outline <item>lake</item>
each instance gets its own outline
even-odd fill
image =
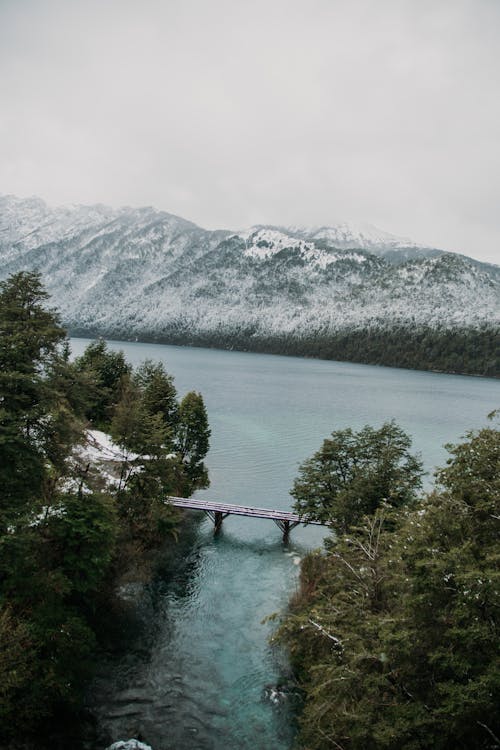
[[[286,671],[286,657],[268,644],[275,624],[264,619],[283,609],[296,586],[300,560],[309,549],[320,546],[325,531],[316,527],[298,527],[284,546],[279,529],[270,521],[231,516],[224,521],[222,534],[214,538],[211,522],[207,519],[189,528],[180,543],[175,565],[142,593],[129,649],[114,660],[96,682],[89,700],[103,738],[112,741],[139,736],[157,750],[288,750],[293,742],[293,712],[286,700],[275,703],[270,698],[271,689]],[[174,378],[180,396],[191,389],[203,393],[212,432],[211,449],[207,459],[212,486],[202,496],[232,503],[287,509],[293,504],[289,494],[299,464],[317,450],[332,430],[369,424],[375,427],[392,418],[412,436],[414,450],[421,453],[428,475],[425,482],[430,487],[433,469],[446,461],[445,443],[459,441],[466,431],[487,425],[487,414],[500,405],[500,388],[497,380],[280,356],[125,342],[109,342],[110,348],[123,350],[128,361],[135,365],[147,358],[163,362]],[[80,355],[89,340],[71,339],[73,355]]]

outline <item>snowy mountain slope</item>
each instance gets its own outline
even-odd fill
[[[387,232],[367,223],[342,222],[332,227],[289,227],[283,230],[297,237],[318,240],[322,240],[335,247],[346,250],[351,249],[361,249],[384,258],[390,262],[396,264],[417,258],[434,257],[442,255],[443,251],[436,248],[419,245],[408,238],[395,235]]]
[[[450,253],[422,248],[373,228],[353,229],[347,225],[309,229],[256,226],[244,232],[207,231],[185,220],[154,208],[113,209],[102,206],[74,206],[51,209],[38,199],[22,199],[0,195],[0,256],[2,277],[22,269],[39,269],[65,324],[73,331],[88,331],[127,338],[141,337],[180,341],[215,340],[231,346],[231,336],[251,349],[253,339],[269,337],[322,338],[339,332],[425,326],[438,330],[499,326],[500,317],[500,268]],[[385,252],[397,256],[397,263],[384,257]]]
[[[408,238],[397,236],[380,229],[368,223],[342,222],[334,226],[310,227],[289,227],[284,230],[297,236],[320,240],[324,240],[341,249],[361,248],[378,252],[383,249],[395,249],[405,247],[419,247],[416,243]]]

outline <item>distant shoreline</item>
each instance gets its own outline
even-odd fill
[[[303,359],[317,359],[321,360],[426,372],[440,374],[485,378],[496,380],[500,379],[500,361],[492,373],[476,372],[465,369],[448,369],[441,367],[424,366],[417,363],[398,362],[384,356],[385,352],[379,347],[377,352],[380,356],[364,357],[361,349],[359,357],[329,356],[326,352],[316,351],[323,346],[327,346],[329,342],[320,340],[312,342],[315,346],[308,347],[306,342],[299,339],[290,339],[286,341],[280,339],[262,338],[252,341],[254,347],[247,342],[221,338],[216,341],[201,336],[161,335],[142,334],[137,336],[125,336],[118,332],[68,327],[68,336],[75,338],[101,338],[124,343],[140,343],[211,349],[222,351],[235,351],[243,353],[293,357]],[[446,333],[440,337],[446,339]]]

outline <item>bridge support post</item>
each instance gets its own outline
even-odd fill
[[[214,514],[215,518],[214,519],[214,532],[216,533],[220,532],[222,525],[223,519],[224,517],[222,512],[218,511],[217,510]]]
[[[214,533],[216,534],[221,531],[223,520],[230,514],[227,512],[207,510],[206,513],[214,523]]]
[[[284,520],[282,529],[283,531],[283,543],[287,543],[289,539],[290,527],[290,521],[288,520]]]
[[[278,527],[279,527],[283,534],[283,542],[287,543],[289,539],[289,535],[292,529],[296,527],[301,522],[295,521],[291,521],[287,519],[273,519]]]

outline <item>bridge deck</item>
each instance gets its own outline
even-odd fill
[[[293,524],[306,523],[316,525],[325,525],[315,521],[310,521],[298,515],[293,513],[275,509],[262,508],[223,503],[214,501],[190,498],[169,497],[168,500],[173,506],[204,511],[218,512],[223,514],[240,515],[251,517],[270,519],[276,521],[287,521]]]

